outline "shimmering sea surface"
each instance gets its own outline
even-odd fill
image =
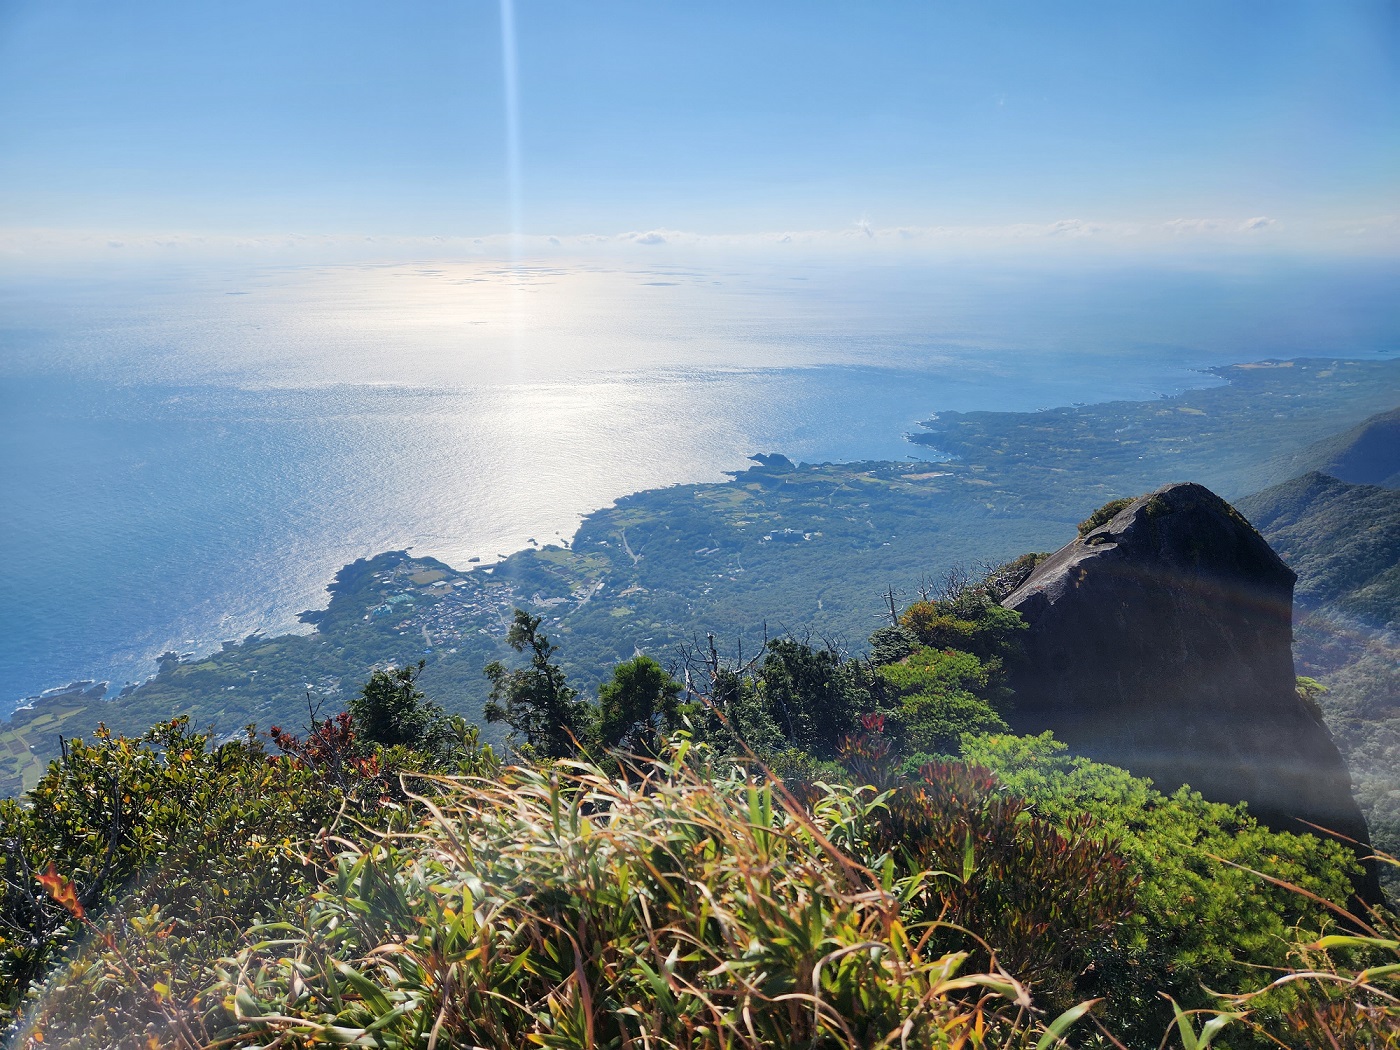
[[[1398,348],[1394,267],[1357,263],[1320,266],[1127,268],[1107,263],[1067,273],[997,267],[735,265],[578,267],[448,263],[229,270],[54,279],[0,276],[0,715],[39,691],[83,678],[123,684],[150,675],[162,650],[201,651],[250,632],[292,629],[297,611],[325,604],[325,585],[344,562],[404,547],[458,565],[569,536],[583,515],[639,488],[720,479],[762,450],[810,461],[911,457],[904,435],[939,410],[1036,408],[1123,398],[1146,399],[1214,381],[1200,369],[1236,361],[1307,354],[1373,357]]]

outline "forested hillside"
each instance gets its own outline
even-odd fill
[[[1299,673],[1316,679],[1325,690],[1317,697],[1331,730],[1348,761],[1359,800],[1378,848],[1400,850],[1400,488],[1348,483],[1316,471],[1240,500],[1237,504],[1298,574],[1295,646]],[[1326,443],[1328,453],[1334,462],[1357,463],[1365,457],[1340,439]],[[1344,437],[1363,441],[1395,416],[1392,412],[1370,421]],[[1373,445],[1361,444],[1362,453],[1380,451]],[[1393,893],[1396,885],[1393,871],[1390,880]]]

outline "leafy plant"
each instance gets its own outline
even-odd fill
[[[604,746],[642,755],[657,755],[664,737],[680,728],[682,686],[656,661],[644,655],[639,655],[616,666],[610,679],[599,688],[599,732]]]
[[[953,598],[916,602],[907,607],[900,617],[900,623],[914,634],[921,645],[935,649],[952,649],[971,653],[984,660],[1006,661],[1015,658],[1019,649],[1019,633],[1027,626],[1019,614],[998,604],[980,586],[970,588]]]
[[[358,694],[350,698],[347,707],[358,732],[366,741],[387,747],[406,746],[432,751],[450,736],[442,709],[427,698],[416,682],[426,663],[420,660],[417,664],[386,670],[375,670]]]
[[[1112,500],[1100,507],[1078,525],[1078,535],[1082,538],[1111,521],[1116,515],[1135,501],[1135,497],[1124,497]]]
[[[253,734],[218,745],[177,718],[132,741],[101,732],[93,742],[71,741],[21,807],[13,802],[0,803],[0,836],[6,843],[5,892],[0,920],[0,989],[14,1009],[51,966],[69,954],[45,987],[33,1022],[51,1045],[108,1046],[115,1025],[166,1024],[171,1015],[188,1016],[194,992],[211,978],[210,965],[219,952],[237,947],[239,931],[253,913],[267,914],[308,891],[317,874],[291,842],[333,827],[342,801],[313,771],[289,758],[269,757]],[[36,892],[39,871],[51,886],[69,886],[72,898]],[[149,975],[146,989],[131,979],[132,971]],[[74,940],[85,927],[95,935],[83,944]],[[158,1001],[148,991],[160,986]]]

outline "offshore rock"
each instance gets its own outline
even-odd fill
[[[1305,833],[1308,822],[1357,840],[1369,856],[1367,825],[1352,795],[1349,772],[1319,713],[1297,695],[1291,645],[1294,574],[1240,514],[1208,489],[1196,484],[1173,484],[1132,502],[1105,523],[1047,558],[1003,603],[1026,619],[1026,661],[1012,674],[1016,706],[1007,718],[1018,733],[1050,730],[1074,752],[1149,777],[1165,792],[1187,783],[1212,801],[1247,803],[1251,812],[1273,829]],[[1360,888],[1367,900],[1380,899],[1374,869]]]

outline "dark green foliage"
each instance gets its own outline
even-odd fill
[[[754,659],[726,663],[712,647],[707,654],[690,653],[696,674],[689,676],[693,701],[682,708],[694,738],[742,761],[748,752],[797,776],[835,758],[844,737],[852,731],[861,715],[874,709],[886,690],[871,663],[846,656],[829,644],[820,649],[793,638],[771,639]]]
[[[709,744],[722,754],[741,757],[747,748],[763,759],[787,751],[785,734],[773,717],[759,684],[749,670],[720,667],[712,676],[708,692],[695,710],[695,739]]]
[[[1134,497],[1122,497],[1108,502],[1099,508],[1077,526],[1079,536],[1083,538],[1101,526],[1107,523],[1121,511],[1134,502]]]
[[[919,643],[916,635],[906,627],[897,624],[880,627],[872,633],[869,640],[871,663],[878,665],[891,663],[902,659],[914,651]]]
[[[820,759],[833,759],[844,736],[851,730],[860,714],[874,707],[872,670],[860,661],[845,658],[831,647],[818,649],[792,639],[778,639],[769,643],[765,657],[758,671],[758,681],[769,717],[782,733],[790,747],[806,752]]]
[[[680,727],[682,686],[656,661],[642,654],[617,666],[611,679],[599,688],[599,731],[603,747],[638,755],[653,756],[659,754],[660,741]]]
[[[1002,607],[980,588],[969,588],[960,594],[947,599],[922,601],[911,604],[901,615],[900,622],[915,635],[921,645],[939,649],[952,648],[972,653],[984,660],[1005,662],[1018,654],[1018,635],[1026,626],[1018,613]]]
[[[518,653],[528,652],[529,662],[525,667],[511,670],[498,660],[487,665],[484,672],[492,684],[491,697],[484,710],[487,722],[504,722],[522,737],[532,753],[544,758],[559,758],[572,755],[590,736],[590,712],[586,702],[579,700],[577,691],[568,686],[564,672],[552,659],[557,649],[540,630],[541,619],[517,608],[507,639],[509,646]]]
[[[374,671],[358,695],[351,698],[347,706],[358,733],[368,742],[388,747],[405,746],[431,751],[448,739],[450,733],[441,707],[427,699],[417,685],[417,680],[425,665],[421,660],[416,666],[410,665],[395,669]]]

